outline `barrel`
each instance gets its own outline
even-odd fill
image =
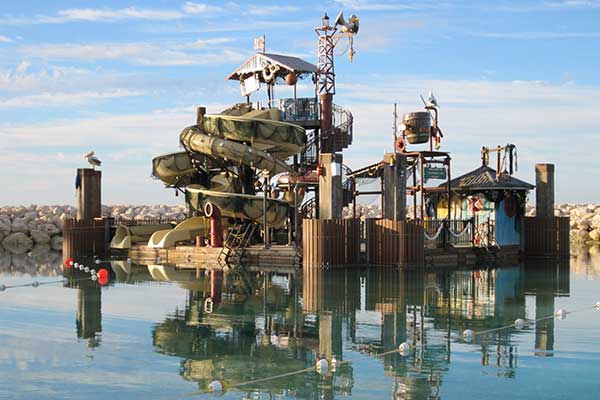
[[[404,114],[402,121],[405,126],[406,126],[405,133],[408,143],[415,144],[427,143],[429,140],[431,128],[431,119],[428,112],[415,112]]]

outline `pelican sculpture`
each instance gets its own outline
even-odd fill
[[[94,151],[90,151],[84,156],[95,171],[95,169],[96,166],[101,166],[101,160],[96,157]]]

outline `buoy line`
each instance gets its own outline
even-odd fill
[[[512,328],[518,330],[522,330],[529,324],[556,318],[560,320],[563,320],[570,314],[593,309],[600,310],[600,302],[597,302],[595,305],[569,311],[564,308],[559,309],[551,315],[546,316],[534,319],[528,319],[518,318],[511,324],[480,331],[474,331],[470,329],[465,329],[462,333],[461,337],[466,342],[472,342],[476,336],[480,336]]]
[[[104,268],[101,268],[97,271],[93,268],[86,267],[85,265],[75,262],[69,257],[64,263],[65,269],[77,269],[91,275],[89,277],[72,279],[64,276],[61,280],[48,281],[42,282],[36,280],[30,283],[11,285],[0,284],[0,293],[8,289],[30,287],[36,288],[42,285],[61,283],[65,284],[71,282],[76,282],[88,280],[97,281],[102,286],[108,284],[109,276],[108,270]],[[96,265],[100,264],[98,260],[94,260]]]

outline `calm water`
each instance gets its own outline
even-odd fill
[[[457,399],[503,398],[508,399],[598,399],[600,391],[600,312],[592,309],[600,296],[600,260],[584,254],[567,264],[538,264],[445,271],[364,270],[313,272],[300,275],[252,274],[241,276],[189,272],[161,266],[130,266],[123,262],[103,265],[111,269],[111,285],[101,288],[93,281],[83,280],[84,272],[66,273],[71,282],[10,289],[0,292],[0,398],[19,399],[178,399],[206,387],[215,377],[230,385],[310,367],[319,355],[344,361],[333,374],[322,376],[313,371],[228,390],[222,398],[330,399],[334,398]],[[9,285],[60,280],[63,273],[58,263],[21,262],[16,265],[5,257],[0,259],[0,284]],[[531,324],[521,331],[509,329],[478,337],[473,343],[464,343],[459,334],[466,328],[480,331],[508,324],[521,317],[533,319],[549,315],[561,307],[571,310],[587,308],[562,320],[550,319]],[[379,356],[409,339],[416,347],[412,355],[403,358],[397,353]]]

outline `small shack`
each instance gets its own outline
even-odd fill
[[[516,178],[505,172],[500,174],[486,164],[478,168],[454,179],[450,182],[452,190],[452,202],[450,209],[446,198],[440,198],[435,207],[436,218],[446,218],[449,209],[451,213],[450,218],[463,220],[472,219],[474,224],[474,246],[494,246],[521,245],[521,239],[523,228],[523,220],[528,194],[535,186]]]

